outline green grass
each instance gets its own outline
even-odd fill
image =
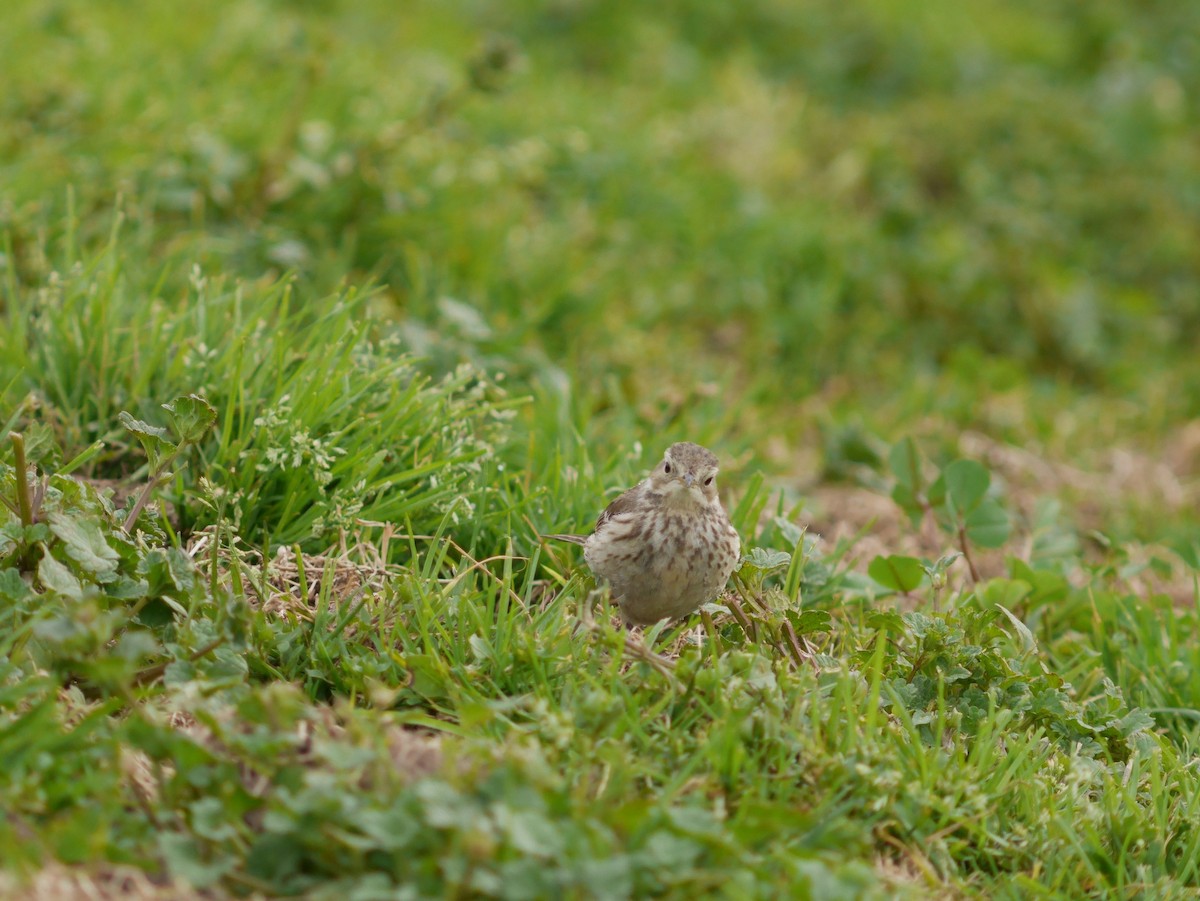
[[[1196,224],[1200,201],[1192,11],[1180,5],[1049,4],[749,3],[213,3],[182,17],[161,4],[19,0],[0,40],[0,792],[0,885],[139,870],[181,893],[323,897],[1194,897],[1200,889],[1200,586]],[[723,495],[746,550],[726,603],[633,639],[611,621],[577,550],[542,543],[540,533],[583,529],[676,438],[720,452]]]

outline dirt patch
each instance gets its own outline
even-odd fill
[[[187,901],[191,899],[222,899],[230,896],[225,893],[211,890],[199,891],[187,885],[150,877],[142,871],[132,867],[118,866],[86,868],[52,864],[29,876],[27,880],[21,881],[9,874],[0,873],[0,896],[11,901],[115,901]]]
[[[928,517],[917,526],[913,525],[907,514],[887,495],[864,487],[836,483],[816,486],[805,495],[810,502],[801,518],[808,526],[809,532],[820,537],[823,551],[829,553],[844,543],[849,545],[843,562],[851,569],[864,573],[876,556],[900,555],[921,558],[933,561],[952,553],[961,552],[953,536],[939,529]],[[1013,551],[1009,548],[998,550],[970,548],[972,560],[981,580],[1002,576],[1006,573],[1005,557]],[[960,580],[962,588],[969,588],[971,580],[965,560],[959,559],[949,569],[951,588]]]
[[[980,460],[1005,481],[1009,499],[1028,518],[1038,500],[1049,495],[1071,501],[1072,519],[1083,530],[1104,528],[1113,512],[1130,505],[1176,513],[1200,508],[1200,422],[1195,422],[1174,434],[1158,455],[1127,448],[1108,448],[1099,453],[1093,469],[1086,469],[1076,464],[1049,460],[1022,448],[996,440],[977,432],[963,433],[959,443],[963,454]]]
[[[874,868],[881,881],[893,889],[911,892],[918,891],[930,901],[946,901],[966,897],[964,893],[942,882],[931,864],[912,849],[898,848],[897,852],[908,853],[908,857],[895,857],[879,856],[874,863]]]
[[[414,727],[398,726],[387,730],[387,741],[388,751],[395,769],[406,781],[413,781],[436,774],[441,771],[444,763],[442,734],[428,730]]]
[[[1200,421],[1178,432],[1157,456],[1128,449],[1107,449],[1100,455],[1096,469],[1046,459],[1030,451],[975,432],[963,433],[959,445],[963,456],[980,460],[988,467],[1003,490],[1005,504],[1014,512],[1013,535],[1003,548],[995,550],[972,549],[973,559],[982,580],[1007,574],[1006,556],[1029,559],[1032,540],[1030,529],[1040,502],[1049,497],[1063,501],[1065,525],[1075,531],[1083,548],[1083,559],[1100,560],[1106,549],[1088,541],[1090,533],[1107,528],[1115,515],[1131,507],[1180,515],[1200,509]],[[905,512],[883,491],[847,483],[823,483],[811,486],[803,493],[808,504],[800,518],[812,534],[819,535],[826,553],[848,541],[847,566],[863,572],[876,556],[898,554],[932,560],[959,549],[953,537],[926,521],[914,527]],[[1125,543],[1120,550],[1124,556],[1119,588],[1139,595],[1164,594],[1178,605],[1196,604],[1194,574],[1179,563],[1170,576],[1147,564],[1154,559],[1179,562],[1168,549],[1152,544]],[[951,572],[964,576],[964,587],[969,587],[965,566],[959,561]],[[1075,572],[1071,581],[1082,585],[1083,572]]]
[[[887,495],[860,486],[838,483],[815,485],[805,496],[809,502],[802,516],[810,533],[820,537],[827,551],[846,541],[852,542],[848,563],[863,570],[876,555],[899,554],[917,556],[937,555],[939,549],[933,537],[914,528],[904,511]]]

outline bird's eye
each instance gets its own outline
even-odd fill
[[[711,486],[714,480],[714,476],[710,476],[705,479],[704,484],[706,486]]]
[[[665,474],[671,474],[672,470],[672,465],[668,462],[664,462],[663,467]]]

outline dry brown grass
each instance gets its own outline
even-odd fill
[[[282,546],[265,562],[259,550],[245,547],[236,540],[215,542],[219,581],[231,585],[237,575],[250,603],[267,613],[313,620],[324,596],[335,610],[369,592],[382,593],[389,580],[404,570],[387,562],[389,545],[395,535],[390,526],[385,526],[380,537],[372,542],[362,532],[319,554],[305,554],[290,546]],[[210,529],[193,535],[186,551],[204,571],[213,551],[214,535]]]
[[[231,896],[224,892],[210,889],[201,891],[165,878],[152,878],[141,870],[126,866],[76,867],[53,863],[22,879],[10,874],[0,873],[0,897],[9,901],[130,901],[182,901],[223,899]],[[255,899],[260,895],[246,896]]]

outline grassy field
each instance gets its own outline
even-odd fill
[[[1200,896],[1200,236],[1200,6],[1178,3],[853,0],[438,2],[224,0],[181,8],[148,0],[8,0],[0,45],[0,896],[20,897],[607,898],[1195,898]],[[630,634],[615,620],[575,548],[546,545],[539,534],[585,530],[608,501],[684,438],[713,447],[745,556],[726,596],[687,621]]]

